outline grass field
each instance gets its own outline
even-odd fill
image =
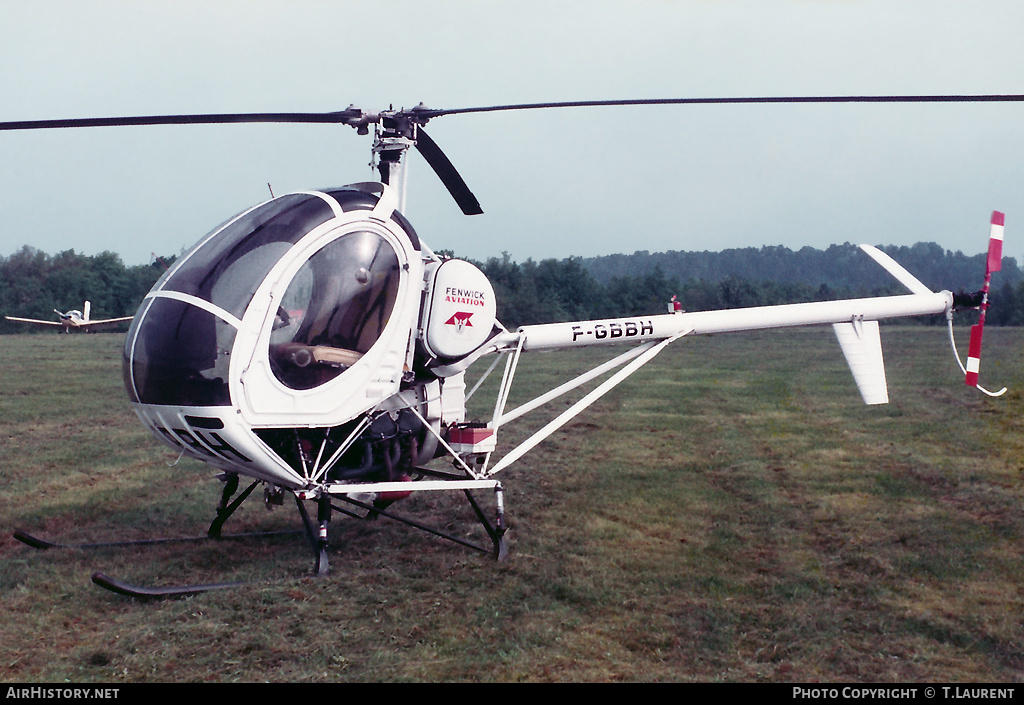
[[[0,529],[0,680],[5,682],[274,681],[530,681],[1015,682],[1024,678],[1024,435],[1024,330],[987,329],[981,379],[988,387],[1010,386],[1007,395],[992,400],[963,385],[943,328],[884,327],[891,404],[864,407],[828,328],[681,340],[504,475],[512,555],[501,563],[391,522],[335,519],[330,577],[312,578],[310,550],[300,538],[90,550],[35,551],[9,537],[19,527],[65,542],[202,534],[212,518],[221,487],[207,467],[177,459],[142,430],[120,387],[120,335],[0,336]],[[136,601],[100,590],[88,580],[94,570],[149,583],[276,578],[273,582],[174,600]],[[608,354],[548,353],[523,359],[518,395],[533,393],[564,379],[568,370]],[[460,532],[468,515],[463,501],[415,495],[400,509]],[[297,513],[288,505],[270,512],[256,498],[229,523],[230,531],[300,527]]]

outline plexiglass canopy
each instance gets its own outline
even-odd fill
[[[236,335],[258,289],[271,271],[303,237],[335,216],[335,212],[321,194],[296,194],[275,199],[240,216],[212,234],[163,277],[134,320],[126,340],[124,369],[126,385],[132,400],[144,404],[184,406],[229,406],[232,402],[229,391],[228,370]],[[311,254],[291,280],[273,318],[269,356],[274,375],[286,387],[296,390],[311,389],[337,377],[371,348],[381,334],[394,309],[400,278],[399,259],[393,246],[378,233],[358,230],[339,236]]]

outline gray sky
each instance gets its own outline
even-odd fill
[[[439,108],[547,101],[716,96],[1024,93],[1024,4],[1016,0],[534,0],[332,1],[295,0],[113,1],[0,0],[0,120],[219,112],[368,110],[424,104]],[[425,242],[477,260],[507,252],[516,260],[670,250],[706,250],[767,245],[826,247],[834,243],[912,244],[923,240],[971,253],[985,250],[991,210],[1007,212],[1007,256],[1024,253],[1024,156],[1024,104],[691,106],[550,110],[441,117],[427,127],[480,199],[484,215],[464,217],[418,154],[411,161],[407,214]],[[226,218],[268,197],[268,181],[277,193],[369,180],[370,139],[345,126],[237,126],[113,127],[0,134],[0,256],[28,244],[45,251],[118,252],[129,265],[150,261],[150,253],[177,254]]]

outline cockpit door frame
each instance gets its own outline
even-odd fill
[[[238,412],[246,423],[259,427],[328,426],[343,423],[372,408],[399,390],[403,373],[411,360],[413,333],[416,325],[423,280],[423,261],[408,237],[390,217],[391,209],[385,205],[382,212],[360,210],[347,212],[319,226],[297,242],[261,283],[243,317],[235,343],[229,374],[230,391]],[[342,237],[360,231],[376,233],[395,250],[400,270],[399,288],[392,313],[377,341],[362,358],[335,378],[313,389],[297,390],[285,386],[272,371],[269,357],[270,341],[274,317],[288,287],[305,262],[322,249]]]

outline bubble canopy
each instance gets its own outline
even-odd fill
[[[379,203],[377,197],[357,189],[295,194],[279,197],[244,213],[214,231],[178,261],[153,288],[134,319],[126,339],[123,368],[126,388],[133,402],[146,405],[202,407],[239,405],[232,393],[231,364],[234,357],[253,355],[238,340],[263,340],[264,366],[272,372],[274,383],[286,391],[313,390],[337,378],[372,350],[391,321],[400,290],[407,247],[419,248],[414,234],[398,213],[392,213],[390,227],[374,227],[365,214]],[[408,237],[394,238],[395,231]]]

